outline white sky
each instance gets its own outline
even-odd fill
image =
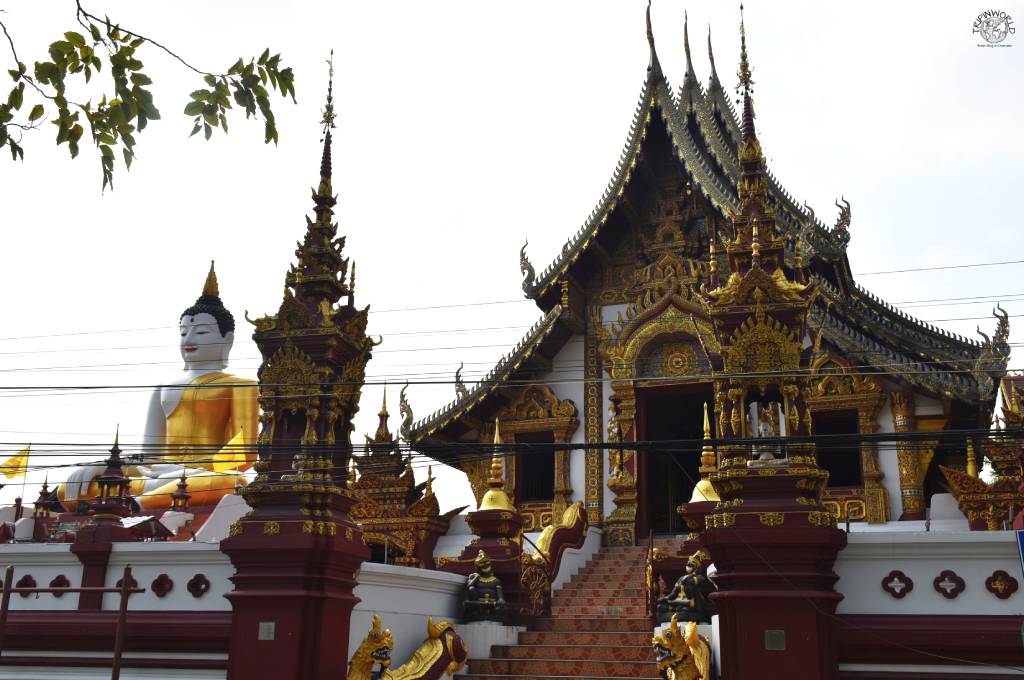
[[[153,4],[96,1],[85,6],[170,46],[204,70],[224,70],[239,56],[256,56],[268,45],[295,68],[299,105],[274,100],[281,140],[278,147],[262,145],[262,123],[232,117],[230,135],[187,139],[192,123],[180,112],[200,78],[148,45],[141,51],[163,117],[140,135],[132,172],[117,167],[116,190],[102,195],[97,155],[88,145],[74,163],[53,142],[50,128],[26,136],[23,164],[0,158],[1,285],[6,294],[0,337],[0,385],[148,385],[164,382],[180,368],[175,327],[180,312],[198,297],[210,258],[216,259],[222,297],[239,324],[230,370],[253,377],[260,361],[242,316],[276,312],[284,277],[311,206],[309,187],[316,184],[327,53],[335,48],[337,125],[334,147],[334,184],[347,253],[358,263],[357,303],[376,311],[497,300],[517,303],[371,315],[370,332],[386,337],[368,368],[371,379],[449,380],[461,360],[468,380],[487,371],[539,315],[522,297],[517,253],[525,237],[539,272],[585,219],[606,185],[622,147],[648,62],[642,0],[594,2],[188,2]],[[771,168],[788,190],[831,223],[840,193],[854,205],[850,261],[855,272],[1020,259],[1019,185],[1024,169],[1023,37],[1010,36],[1011,48],[981,49],[970,27],[987,2],[751,2],[745,4],[760,135]],[[148,392],[122,390],[112,393],[0,393],[0,453],[55,442],[67,453],[88,442],[108,444],[119,422],[124,444],[139,441]],[[683,77],[682,11],[689,10],[694,65],[702,82],[710,75],[705,43],[710,22],[719,74],[728,88],[735,84],[739,13],[733,3],[656,0],[652,14],[661,63],[676,87]],[[862,285],[893,302],[992,294],[1024,294],[1021,265],[860,277]],[[0,3],[23,62],[43,59],[49,43],[75,27],[73,1]],[[455,396],[451,385],[409,387],[418,419]],[[991,304],[906,308],[926,320],[988,316]],[[438,488],[443,508],[465,504],[470,495],[461,473],[442,474]],[[382,387],[368,385],[356,435],[374,431]],[[977,320],[939,322],[940,326],[972,336]],[[999,7],[1024,21],[1024,3],[1000,1]],[[42,471],[30,473],[27,500],[35,498]],[[391,388],[392,428],[398,429],[397,388]],[[0,493],[8,502],[21,488],[14,483]],[[1004,302],[1011,315],[1024,313],[1024,304]],[[57,462],[39,454],[32,465]]]

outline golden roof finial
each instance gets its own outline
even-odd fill
[[[333,106],[333,77],[334,73],[333,62],[333,47],[329,57],[326,61],[329,67],[329,80],[327,97],[321,122],[325,136],[330,130],[336,127],[334,123],[336,116]]]
[[[351,264],[350,276],[349,287],[349,294],[353,296],[355,292],[356,270],[356,263],[353,261]]]
[[[357,473],[356,461],[354,455],[350,459],[350,469],[348,478],[347,482],[349,487],[352,487],[356,481]]]
[[[688,14],[686,10],[684,10],[684,50],[687,61],[688,69],[690,66],[690,49],[688,37]]]
[[[706,475],[717,471],[716,454],[711,442],[711,430],[708,403],[704,401],[703,408],[703,447],[701,451],[699,474],[700,472],[701,478],[695,486],[690,502],[719,501],[719,496]]]
[[[432,466],[428,464],[428,475],[426,481],[425,493],[428,495],[433,493],[432,488],[433,477],[432,474]]]
[[[967,444],[966,467],[966,473],[973,478],[978,478],[979,474],[977,464],[976,456],[972,440],[968,439]]]
[[[659,71],[661,70],[660,63],[656,51],[653,32],[651,18],[651,0],[648,0],[646,12],[646,32],[649,45],[650,55],[650,61],[649,70],[653,68]]]
[[[487,480],[487,485],[490,487],[483,497],[480,504],[479,510],[495,510],[516,511],[504,488],[504,472],[500,448],[503,444],[500,434],[500,423],[496,418],[494,437],[494,449],[490,469],[490,476]]]
[[[214,265],[214,260],[211,260],[210,268],[206,278],[201,295],[219,297],[219,290],[217,278]]]
[[[741,25],[740,29],[741,35],[741,52],[739,69],[737,73],[739,80],[737,87],[737,91],[742,90],[744,95],[749,95],[753,90],[753,86],[752,71],[750,67],[747,51],[746,42],[745,23],[743,15],[743,4],[740,5],[741,17]]]
[[[384,382],[383,389],[383,393],[382,404],[381,409],[378,415],[382,417],[388,417],[387,404],[387,386]]]

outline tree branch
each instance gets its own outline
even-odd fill
[[[142,39],[159,48],[188,68],[201,75],[211,75],[217,77],[225,77],[225,74],[204,71],[194,66],[188,62],[182,57],[164,45],[150,38],[118,25],[118,28],[128,34]],[[92,21],[106,25],[109,25],[108,20],[99,18],[89,12],[82,7],[81,0],[75,0],[77,9],[76,14],[87,18]]]
[[[15,46],[4,22],[0,21],[0,26],[9,43],[11,51],[17,67],[20,71],[22,63],[18,57]],[[43,96],[48,99],[53,100],[53,96],[48,94],[42,90],[32,77],[25,73],[20,77],[27,82]]]

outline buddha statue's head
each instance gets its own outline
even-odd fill
[[[233,342],[235,323],[233,317],[223,304],[220,298],[213,261],[201,295],[196,302],[182,313],[179,323],[180,333],[180,351],[185,364],[185,370],[196,369],[225,369]]]

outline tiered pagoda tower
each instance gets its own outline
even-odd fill
[[[365,333],[369,308],[355,308],[348,259],[343,256],[344,237],[338,237],[332,209],[336,204],[331,182],[331,134],[335,117],[330,86],[323,118],[324,134],[319,187],[313,191],[314,219],[307,218],[306,234],[296,250],[296,261],[286,274],[284,297],[277,314],[255,320],[254,339],[264,359],[259,371],[262,430],[257,443],[256,479],[241,492],[253,511],[233,526],[222,547],[235,565],[235,590],[228,595],[234,611],[228,678],[283,677],[307,680],[345,676],[350,615],[357,600],[352,594],[355,573],[369,554],[358,527],[348,515],[355,500],[346,483],[351,450],[350,436],[367,365],[374,343]]]

